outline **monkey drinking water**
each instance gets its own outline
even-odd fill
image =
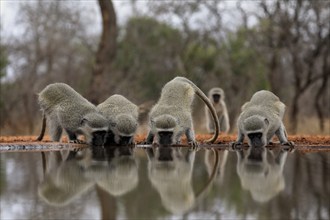
[[[286,145],[293,146],[293,142],[288,141],[285,127],[282,121],[284,116],[285,108],[285,104],[281,102],[279,98],[271,92],[266,90],[262,90],[255,93],[252,97],[250,101],[246,103],[241,107],[242,111],[239,117],[237,122],[238,130],[238,136],[236,141],[233,145],[234,148],[242,144],[245,136],[247,136],[248,140],[248,145],[251,147],[263,147],[267,145],[271,140],[274,135],[276,135],[282,145]]]
[[[115,144],[126,145],[133,143],[134,136],[138,127],[138,106],[133,103],[121,95],[111,95],[107,100],[97,106],[97,108],[101,114],[105,116],[109,122],[109,129],[105,145]]]
[[[149,114],[149,120],[150,130],[146,141],[148,145],[154,142],[163,145],[180,144],[181,136],[186,135],[188,142],[193,145],[197,145],[193,128],[192,111],[191,107],[195,93],[202,99],[209,108],[213,118],[215,126],[215,131],[213,137],[208,142],[212,143],[216,140],[219,133],[219,125],[217,116],[214,108],[210,101],[202,91],[192,82],[186,78],[182,77],[176,77],[165,85],[162,90],[160,98],[156,104],[151,110]]]
[[[79,142],[76,135],[84,135],[88,144],[95,145],[103,145],[105,140],[105,136],[108,129],[108,123],[105,117],[98,112],[95,106],[69,86],[63,83],[55,83],[49,85],[39,93],[38,101],[43,112],[43,121],[42,130],[37,140],[42,140],[45,131],[46,121],[48,121],[48,126],[51,137],[53,141],[60,141],[63,129],[65,130],[69,138],[70,142]]]

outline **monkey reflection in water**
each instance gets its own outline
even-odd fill
[[[163,206],[170,212],[176,214],[181,214],[190,209],[195,204],[195,196],[193,191],[191,182],[193,166],[195,158],[195,151],[189,149],[185,155],[180,149],[167,146],[161,146],[161,147],[146,150],[148,157],[148,176],[153,186],[158,192],[160,195]]]
[[[104,149],[106,161],[102,161],[102,155],[97,157],[98,161],[94,160],[92,165],[86,170],[86,176],[91,179],[95,179],[98,185],[104,190],[110,194],[114,196],[121,196],[127,193],[135,188],[138,184],[138,164],[133,151],[131,147],[125,146],[120,146],[116,147],[108,147]],[[96,158],[95,153],[94,156]]]
[[[223,184],[225,171],[225,167],[227,162],[228,154],[229,153],[228,150],[224,150],[222,151],[218,151],[219,162],[217,164],[215,173],[214,180],[215,183],[220,185]],[[216,162],[216,157],[213,151],[211,150],[205,150],[204,159],[204,163],[206,167],[207,172],[209,177],[211,177],[213,172],[214,172],[214,165]]]
[[[96,184],[109,193],[114,196],[119,196],[124,194],[136,187],[138,181],[137,164],[134,158],[131,150],[124,147],[109,149],[105,150],[104,148],[92,146],[93,148],[84,149],[80,151],[69,151],[67,157],[60,152],[50,152],[47,159],[47,164],[44,181],[38,186],[38,194],[44,201],[50,205],[57,206],[64,206],[72,202],[77,199],[89,190]]]
[[[94,185],[93,181],[85,176],[85,171],[90,164],[91,154],[90,150],[86,149],[79,152],[69,151],[71,152],[66,151],[60,152],[59,151],[53,152],[49,152],[47,156],[47,165],[44,179],[42,183],[38,187],[38,193],[41,198],[50,205],[57,206],[64,206],[70,203],[81,195]],[[68,152],[67,156],[64,154]]]
[[[287,157],[288,151],[286,148],[282,148],[276,157],[273,152],[264,147],[257,148],[253,147],[249,147],[245,156],[243,150],[235,150],[238,158],[237,163],[237,172],[241,182],[242,188],[251,192],[252,197],[255,201],[263,203],[268,201],[274,197],[281,191],[284,189],[285,185],[283,174],[283,168]]]

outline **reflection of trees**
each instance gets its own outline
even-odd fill
[[[312,154],[308,154],[299,156],[295,156],[295,162],[292,171],[292,175],[294,175],[295,181],[297,183],[299,183],[299,187],[295,187],[291,186],[292,194],[295,195],[300,195],[298,196],[293,196],[292,200],[293,218],[299,218],[304,219],[309,218],[313,216],[318,219],[325,219],[329,218],[330,214],[329,205],[330,204],[329,175],[330,166],[329,159],[329,153],[319,154],[321,153],[314,153]]]
[[[69,218],[76,215],[79,216],[83,211],[85,207],[84,204],[91,201],[86,196],[82,197],[82,201],[78,201],[69,206],[56,209],[43,205],[38,197],[37,188],[39,182],[42,178],[42,167],[40,153],[16,153],[10,154],[1,154],[2,159],[3,158],[7,168],[7,172],[3,173],[6,175],[6,187],[4,192],[0,199],[1,203],[0,208],[0,213],[1,219],[3,219],[1,213],[5,213],[5,211],[12,210],[12,211],[10,216],[14,219],[46,219],[51,217],[60,219]],[[12,207],[15,203],[16,208],[14,211]]]
[[[182,217],[189,219],[202,215],[219,219],[237,218],[244,219],[254,217],[258,219],[329,219],[330,215],[329,209],[330,187],[330,181],[329,177],[330,163],[329,153],[309,153],[305,154],[289,153],[284,168],[285,189],[267,203],[261,204],[254,202],[249,192],[242,189],[236,170],[236,152],[229,152],[222,183],[215,182],[208,196],[191,212]],[[136,189],[120,197],[114,197],[103,191],[90,191],[67,206],[56,208],[45,205],[37,196],[37,185],[43,178],[40,153],[12,153],[0,154],[4,165],[1,169],[7,171],[2,174],[6,176],[0,180],[5,182],[4,187],[0,196],[1,201],[0,216],[4,217],[4,213],[9,213],[16,219],[26,218],[31,219],[45,219],[54,218],[58,219],[81,218],[95,219],[102,206],[102,217],[113,219],[120,216],[129,219],[148,219],[171,218],[170,214],[162,207],[160,196],[148,180],[147,160],[142,149],[137,151],[139,162],[139,182]],[[202,188],[207,180],[208,174],[205,167],[203,150],[196,153],[192,182],[194,190]],[[13,209],[13,203],[19,210]],[[274,149],[274,153],[276,156],[278,150]]]
[[[100,202],[101,218],[102,219],[116,219],[117,213],[116,200],[114,196],[112,196],[99,186],[96,186],[96,189],[98,197]]]
[[[0,197],[2,192],[6,186],[6,184],[5,186],[6,182],[5,169],[6,169],[3,157],[0,154]]]
[[[330,203],[329,198],[330,194],[329,187],[330,184],[328,175],[330,167],[329,156],[325,153],[310,153],[305,155],[291,154],[288,155],[287,163],[284,166],[284,176],[286,188],[273,199],[266,203],[261,205],[254,201],[247,191],[242,191],[237,175],[235,173],[236,162],[234,153],[228,154],[228,161],[226,167],[226,171],[223,184],[214,187],[214,194],[220,196],[208,199],[213,200],[213,204],[222,204],[225,208],[226,212],[236,212],[238,216],[245,218],[248,216],[256,216],[260,219],[309,219],[313,218],[320,219],[326,219],[330,217],[329,206]],[[212,207],[207,207],[203,211],[213,210]],[[224,214],[218,213],[214,211],[214,216]]]

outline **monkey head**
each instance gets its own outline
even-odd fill
[[[174,136],[174,134],[173,136],[176,126],[177,128],[178,122],[177,124],[177,119],[172,116],[168,114],[164,114],[155,118],[154,120],[151,120],[151,123],[155,125],[152,126],[155,126],[157,131],[156,134],[156,139],[160,145],[170,145],[175,143]]]
[[[92,113],[86,114],[81,121],[81,125],[79,129],[82,134],[86,137],[86,142],[91,145],[100,146],[101,146],[105,143],[107,130],[108,130],[108,123],[106,119],[100,114],[94,112]]]
[[[134,135],[137,129],[138,125],[138,123],[136,119],[132,116],[128,114],[119,114],[116,118],[115,124],[110,125],[112,130],[113,130],[114,134],[119,134],[114,136],[116,144],[124,145],[127,145],[132,144],[134,139]]]
[[[244,131],[248,138],[248,145],[251,147],[263,147],[267,145],[267,135],[269,127],[269,122],[267,118],[261,116],[255,115],[254,115],[247,118],[243,121]]]
[[[212,95],[213,103],[219,103],[220,99],[221,99],[221,95],[219,94],[214,94]]]
[[[224,98],[224,92],[221,88],[215,87],[217,88],[213,88],[209,91],[208,96],[214,104],[216,104],[220,102],[220,100],[223,100]]]

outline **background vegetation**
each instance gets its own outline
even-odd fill
[[[286,123],[289,133],[318,133],[329,134],[330,84],[329,80],[330,70],[330,26],[330,1],[305,1],[301,0],[247,1],[202,0],[190,1],[129,1],[132,13],[124,24],[118,24],[117,18],[121,11],[115,9],[111,0],[97,1],[100,10],[97,15],[85,8],[79,6],[79,2],[61,1],[43,1],[39,0],[32,3],[28,1],[20,3],[15,27],[23,33],[18,36],[1,36],[0,76],[1,78],[0,123],[1,135],[38,134],[41,116],[35,95],[48,84],[55,82],[65,82],[96,104],[115,93],[121,94],[138,104],[145,113],[158,98],[162,86],[169,80],[178,75],[186,76],[207,92],[211,87],[218,86],[225,90],[227,103],[233,132],[240,107],[256,90],[267,89],[278,95],[287,104]],[[203,133],[203,107],[198,101],[195,106],[196,130]],[[98,33],[89,31],[96,16],[102,16],[102,32]]]

